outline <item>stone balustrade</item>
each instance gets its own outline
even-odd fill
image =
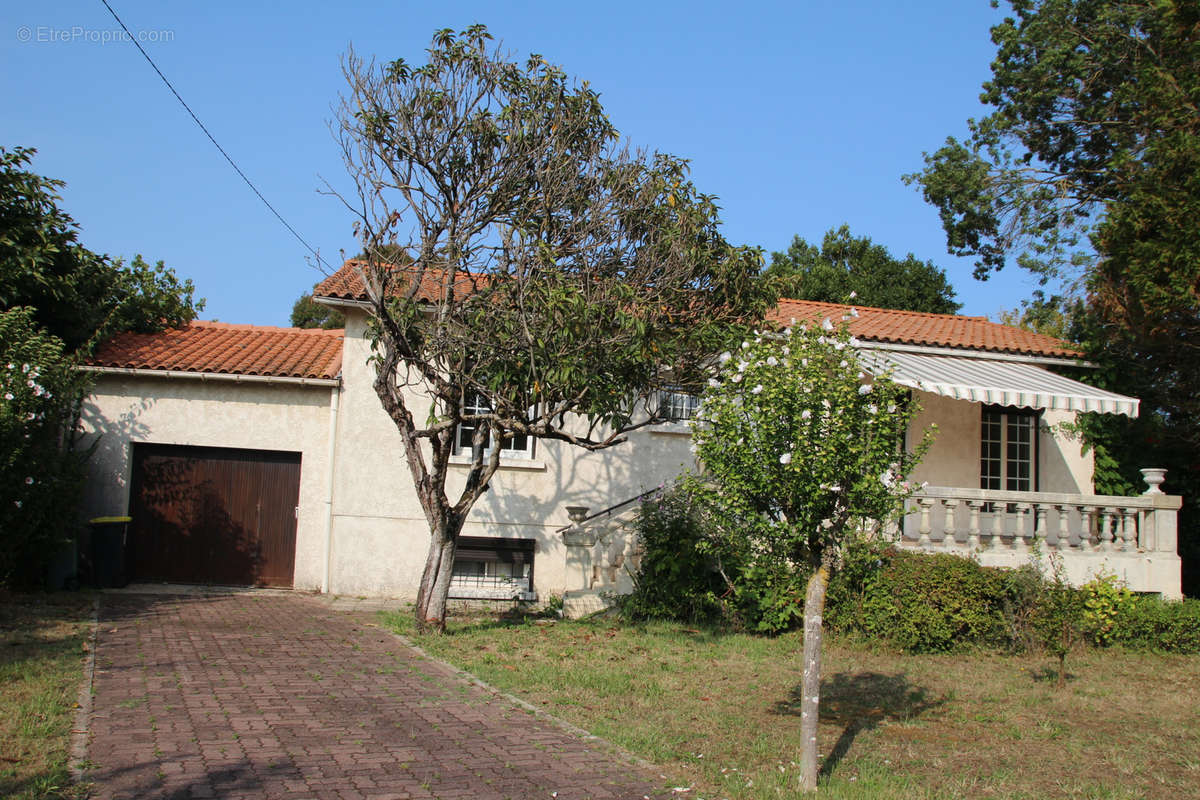
[[[1179,597],[1179,562],[1177,554],[1177,515],[1182,499],[1159,491],[1160,473],[1145,494],[1132,497],[1035,492],[1019,492],[927,486],[908,500],[900,543],[904,547],[969,555],[986,565],[1015,566],[1028,562],[1035,551],[1044,558],[1055,552],[1069,581],[1082,584],[1102,571],[1114,572],[1136,591],[1160,592],[1169,597]]]
[[[1037,561],[1044,568],[1058,569],[1066,580],[1078,586],[1103,573],[1115,574],[1133,591],[1159,593],[1170,599],[1181,598],[1180,561],[1177,551],[1177,516],[1182,498],[1165,494],[1157,487],[1163,482],[1163,470],[1143,470],[1150,488],[1144,495],[1130,497],[1038,492],[1018,492],[927,486],[908,500],[898,540],[901,547],[972,557],[985,566],[1018,567]],[[586,509],[573,509],[571,525],[561,531],[567,549],[568,573],[575,584],[564,593],[564,611],[569,616],[580,616],[605,608],[613,596],[630,592],[642,551],[630,526],[640,504],[628,501],[589,517]]]

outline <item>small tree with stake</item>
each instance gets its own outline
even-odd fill
[[[334,125],[357,193],[343,199],[353,212],[366,259],[361,268],[373,316],[377,373],[374,389],[401,434],[408,467],[432,537],[415,610],[419,627],[443,628],[456,541],[467,515],[500,465],[501,444],[520,436],[562,442],[592,450],[616,446],[633,428],[661,421],[651,396],[666,385],[700,388],[704,357],[720,351],[733,331],[761,317],[767,301],[758,276],[762,257],[757,250],[731,247],[720,235],[714,198],[699,193],[686,178],[686,162],[666,155],[647,156],[620,146],[596,92],[535,55],[520,65],[492,49],[486,28],[475,26],[461,33],[437,32],[424,66],[414,68],[401,59],[378,66],[349,54],[343,66],[349,85]],[[464,479],[447,490],[447,467],[459,442],[470,456]]]
[[[745,342],[736,353],[723,353],[719,373],[704,394],[701,419],[694,432],[697,452],[710,479],[706,507],[724,510],[726,534],[740,539],[740,549],[750,557],[788,565],[797,581],[807,578],[804,611],[801,789],[812,792],[817,786],[817,731],[821,661],[822,622],[827,585],[841,553],[862,536],[884,534],[901,515],[904,499],[913,490],[904,478],[928,447],[929,432],[912,453],[904,450],[905,432],[916,410],[905,389],[890,381],[884,372],[869,377],[847,331],[826,320],[816,329],[799,328]]]

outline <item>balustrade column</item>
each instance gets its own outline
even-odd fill
[[[988,549],[991,551],[997,551],[1001,550],[1002,542],[1002,538],[1004,531],[1004,520],[1003,507],[1001,504],[991,503],[992,524]]]
[[[972,500],[967,500],[967,504],[969,511],[969,523],[967,539],[967,546],[972,551],[977,551],[980,547],[980,513],[984,505],[984,501]]]
[[[956,499],[943,499],[942,502],[945,509],[944,518],[942,546],[946,548],[953,548],[957,543],[956,537],[957,529],[955,517],[955,513],[960,501]]]
[[[1094,516],[1096,509],[1094,506],[1080,506],[1081,525],[1080,532],[1080,548],[1084,550],[1089,550],[1093,548],[1095,543],[1095,538],[1092,532]]]
[[[1099,549],[1104,552],[1112,552],[1114,549],[1113,518],[1115,513],[1115,509],[1108,507],[1103,507],[1099,509],[1099,528],[1098,532],[1099,540]]]
[[[1033,503],[1034,515],[1034,528],[1033,537],[1035,541],[1046,543],[1047,539],[1047,517],[1048,505],[1041,503]]]
[[[1137,537],[1137,525],[1136,512],[1130,508],[1123,508],[1121,514],[1123,519],[1122,532],[1122,551],[1132,551],[1136,550],[1138,546]]]
[[[1026,539],[1026,524],[1028,513],[1031,508],[1031,504],[1026,502],[1020,502],[1015,504],[1016,512],[1016,524],[1013,545],[1013,549],[1019,552],[1025,552],[1029,549]]]
[[[920,514],[919,535],[917,543],[920,548],[929,548],[933,544],[930,535],[932,530],[931,521],[931,511],[934,501],[932,498],[922,497],[918,497],[916,501],[920,507]]]
[[[1070,545],[1069,520],[1068,517],[1071,505],[1054,505],[1058,515],[1058,529],[1056,546],[1058,550],[1063,551],[1069,549]]]

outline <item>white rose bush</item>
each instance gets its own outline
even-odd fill
[[[705,393],[692,434],[703,472],[693,488],[708,513],[715,515],[720,549],[738,553],[742,571],[769,573],[774,584],[789,584],[797,601],[803,585],[804,671],[801,723],[804,744],[801,755],[802,791],[816,790],[816,733],[823,612],[829,578],[846,549],[865,538],[887,536],[903,513],[904,500],[915,490],[906,477],[930,445],[932,429],[906,450],[906,431],[917,409],[906,388],[893,383],[886,372],[866,370],[847,328],[827,319],[810,329],[800,325],[781,333],[762,334],[718,358],[717,372]]]
[[[37,326],[31,309],[23,307],[0,312],[0,587],[29,587],[41,585],[45,563],[57,552],[77,522],[74,509],[83,483],[83,463],[89,453],[72,451],[71,440],[87,380],[64,352],[63,342]]]

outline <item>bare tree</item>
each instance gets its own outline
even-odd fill
[[[372,310],[378,371],[374,389],[401,434],[408,466],[432,536],[416,609],[418,625],[443,628],[456,541],[468,514],[500,464],[501,444],[518,436],[563,442],[593,451],[618,444],[634,428],[661,421],[651,396],[666,385],[699,388],[705,356],[718,351],[734,329],[760,319],[767,301],[759,279],[760,251],[729,246],[719,232],[715,199],[699,193],[687,178],[687,162],[662,154],[647,155],[622,146],[595,93],[537,55],[518,65],[493,48],[483,25],[456,34],[448,29],[436,33],[425,65],[414,69],[401,59],[381,65],[349,53],[342,64],[350,88],[340,103],[335,129],[358,196],[342,198],[353,212],[366,259],[360,267]],[[464,480],[447,492],[447,465],[469,434],[469,463]]]

